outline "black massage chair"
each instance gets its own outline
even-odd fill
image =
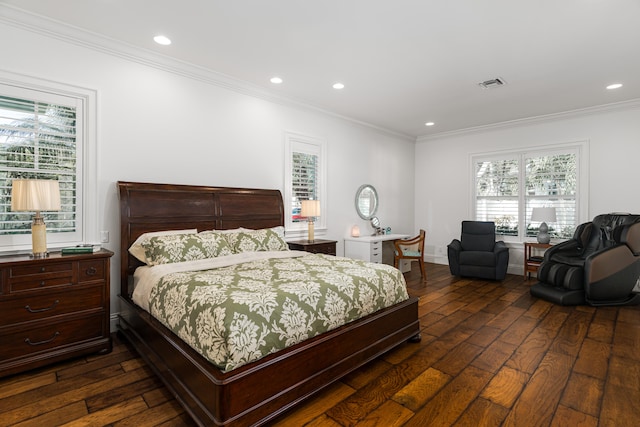
[[[611,213],[596,216],[592,221],[579,225],[571,239],[553,246],[546,251],[541,265],[538,271],[538,282],[530,287],[531,295],[562,305],[579,305],[588,304],[594,306],[617,305],[631,305],[640,304],[640,215]]]

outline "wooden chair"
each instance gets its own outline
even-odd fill
[[[425,230],[421,229],[419,235],[413,238],[397,240],[394,243],[395,247],[394,260],[394,266],[398,268],[400,260],[418,261],[421,273],[422,280],[426,282],[426,275],[424,263],[424,246],[426,235]]]

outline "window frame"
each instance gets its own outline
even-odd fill
[[[589,163],[589,140],[549,145],[531,146],[513,150],[508,150],[469,154],[470,194],[469,214],[471,218],[476,218],[477,200],[477,186],[475,168],[476,164],[481,161],[496,161],[516,158],[518,162],[518,232],[517,236],[505,235],[499,235],[501,240],[508,242],[520,242],[531,240],[531,236],[526,236],[527,214],[527,204],[525,166],[527,158],[561,154],[572,153],[576,155],[576,166],[575,221],[576,226],[588,221],[589,189],[588,167]],[[564,238],[553,238],[552,240],[559,241]]]
[[[293,209],[292,205],[293,193],[293,179],[292,175],[293,159],[293,154],[296,152],[308,154],[313,154],[318,156],[318,164],[317,171],[319,175],[316,186],[316,190],[317,198],[320,202],[321,215],[316,219],[314,227],[316,233],[321,235],[327,232],[327,196],[326,188],[327,166],[326,141],[320,138],[292,131],[285,131],[285,165],[284,202],[285,230],[288,237],[301,237],[306,235],[308,227],[307,221],[292,222]]]
[[[70,85],[15,73],[0,71],[0,91],[3,95],[12,96],[18,98],[45,101],[58,97],[62,97],[71,100],[75,103],[77,116],[76,129],[76,231],[69,233],[47,233],[47,245],[49,249],[55,249],[82,243],[98,243],[97,179],[98,175],[97,152],[96,112],[97,108],[97,95],[95,90]],[[30,252],[32,248],[31,233],[0,236],[0,253],[4,254]]]

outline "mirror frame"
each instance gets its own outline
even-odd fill
[[[364,184],[359,187],[356,193],[355,198],[355,207],[357,212],[360,217],[365,220],[369,220],[374,217],[376,213],[378,208],[379,202],[378,194],[376,190],[372,185],[368,184]],[[360,209],[359,202],[363,192],[368,189],[373,193],[374,206],[366,216]]]

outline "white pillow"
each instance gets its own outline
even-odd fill
[[[134,242],[129,249],[129,253],[137,259],[143,263],[148,264],[145,253],[145,250],[142,245],[143,242],[147,242],[150,238],[158,236],[168,235],[185,234],[197,234],[197,229],[186,229],[182,230],[169,230],[154,232],[145,233],[138,237]]]
[[[201,233],[209,233],[228,234],[235,233],[250,230],[245,228],[239,227],[241,228],[232,229],[228,229],[220,230],[216,229],[210,230],[203,230],[199,232]]]

